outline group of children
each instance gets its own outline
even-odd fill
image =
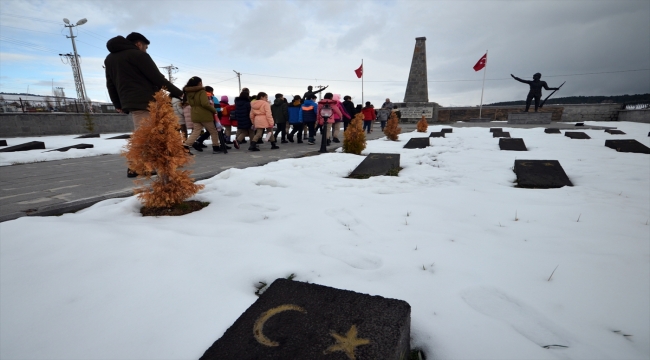
[[[390,114],[396,107],[387,99],[378,112],[368,101],[365,107],[353,103],[350,96],[345,96],[342,103],[339,94],[326,93],[321,101],[317,101],[316,93],[309,89],[302,98],[297,94],[290,102],[281,94],[276,94],[272,105],[269,101],[268,96],[264,91],[252,96],[248,88],[244,88],[231,105],[227,96],[215,97],[211,86],[203,86],[201,77],[192,77],[183,89],[184,94],[183,99],[172,98],[172,105],[179,120],[180,128],[185,140],[184,146],[191,155],[190,147],[201,153],[206,146],[202,144],[208,137],[212,138],[213,153],[227,153],[231,144],[237,149],[249,139],[248,151],[260,151],[258,144],[264,144],[262,139],[266,131],[266,141],[271,143],[271,149],[279,149],[276,139],[279,135],[280,143],[303,143],[305,139],[310,146],[314,144],[317,131],[325,132],[328,146],[333,142],[340,143],[341,122],[345,131],[351,120],[357,113],[362,113],[364,118],[364,129],[371,133],[373,120],[379,120],[383,129]],[[318,110],[324,107],[331,109],[331,117],[323,118]],[[234,140],[232,138],[232,127],[237,129]]]

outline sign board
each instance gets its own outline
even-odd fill
[[[401,118],[415,118],[420,119],[424,114],[426,118],[433,118],[433,107],[405,107],[399,109],[401,113]]]

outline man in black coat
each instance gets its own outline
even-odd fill
[[[165,86],[173,97],[182,98],[183,92],[176,87],[159,72],[158,68],[146,51],[150,42],[143,35],[133,32],[126,37],[118,36],[109,40],[106,46],[110,53],[105,60],[106,82],[109,95],[113,104],[118,112],[132,115],[135,130],[139,127],[141,122],[149,118],[148,105],[153,99],[155,93]],[[127,177],[137,177],[137,173],[129,168],[127,172]]]
[[[172,97],[182,98],[183,93],[161,74],[156,65],[146,51],[150,42],[141,34],[134,32],[125,37],[118,36],[109,40],[106,45],[110,53],[105,60],[106,84],[110,98],[117,111],[123,113],[132,114],[135,130],[139,127],[141,121],[148,117],[148,103],[152,100],[155,93],[164,87],[170,92]]]

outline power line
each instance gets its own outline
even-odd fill
[[[0,25],[0,27],[3,27],[16,29],[28,31],[35,32],[43,33],[46,34],[59,36],[63,34],[59,34],[47,32],[36,30],[29,29],[17,27],[5,25]]]
[[[61,24],[58,22],[53,21],[40,18],[33,17],[21,15],[12,14],[4,13],[0,12],[0,16],[8,16],[12,17],[23,18],[35,21],[45,22],[47,23],[51,23],[59,25]]]

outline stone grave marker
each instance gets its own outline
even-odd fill
[[[429,136],[430,137],[440,137],[444,138],[445,137],[445,133],[443,132],[431,132]]]
[[[405,144],[403,148],[408,149],[425,148],[429,146],[430,145],[429,138],[430,137],[425,137],[427,138],[412,138]]]
[[[561,134],[561,133],[560,129],[556,128],[546,128],[544,131],[545,133],[550,134]]]
[[[445,128],[441,129],[441,132],[444,133],[453,133],[453,128]]]
[[[364,179],[373,176],[378,176],[387,175],[389,172],[400,169],[400,154],[376,153],[371,153],[355,168],[349,176],[351,178]]]
[[[576,123],[575,126],[584,126],[584,123],[582,122],[578,122],[580,123]]]
[[[564,186],[573,186],[571,182],[560,164],[558,160],[515,160],[514,171],[517,177],[517,186],[523,188],[537,188],[541,189],[554,188],[560,188]]]
[[[552,112],[522,112],[520,113],[508,113],[508,124],[551,124]]]
[[[0,149],[0,152],[11,152],[24,151],[41,149],[45,149],[45,145],[44,142],[34,141],[29,142],[9,147],[2,149]]]
[[[490,128],[490,132],[492,133],[497,132],[503,132],[503,128]]]
[[[493,138],[510,138],[510,136],[509,132],[493,132]]]
[[[284,279],[277,279],[234,323],[203,355],[200,360],[258,359],[275,360],[298,359],[302,360],[367,359],[399,360],[408,358],[410,350],[410,305],[403,301]]]
[[[65,152],[71,149],[81,149],[94,148],[94,145],[90,144],[77,144],[69,146],[60,148],[47,151],[45,152],[57,151],[61,152]]]
[[[113,137],[107,138],[108,139],[130,139],[131,137],[131,135],[129,134],[123,134],[125,135],[121,135]]]
[[[0,146],[7,146],[7,141],[5,140],[0,140]]]
[[[605,146],[614,149],[619,152],[626,152],[637,153],[650,154],[650,148],[639,142],[633,139],[627,140],[605,140]]]
[[[591,139],[586,133],[582,132],[573,132],[565,131],[565,136],[569,137],[572,139]]]
[[[76,137],[75,138],[75,139],[92,138],[99,138],[100,136],[100,134],[93,133],[91,134],[87,134]]]
[[[613,135],[625,135],[626,133],[620,130],[612,129],[608,129],[604,131],[606,132]]]
[[[499,140],[499,144],[500,150],[519,151],[527,151],[527,149],[523,139],[519,138],[500,138]]]

